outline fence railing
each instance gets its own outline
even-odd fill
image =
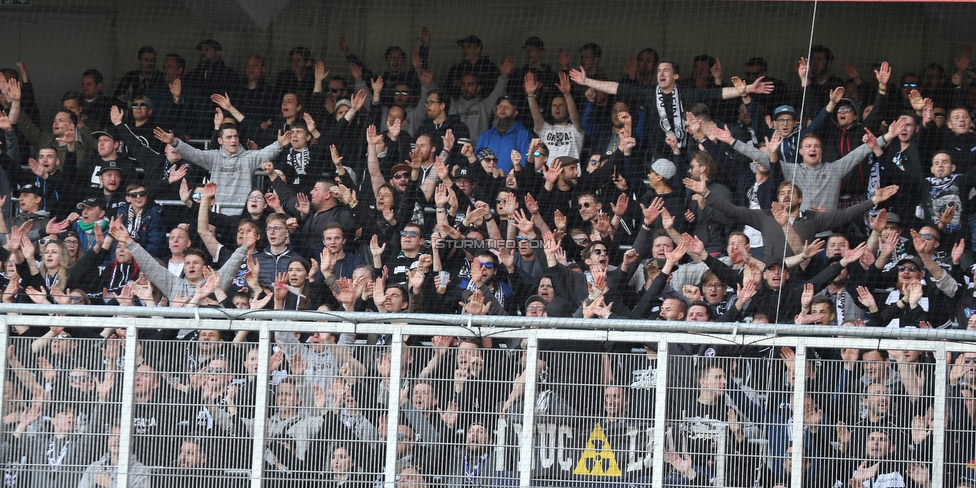
[[[2,370],[5,468],[9,486],[94,486],[109,479],[117,486],[170,486],[177,477],[188,486],[302,486],[322,482],[359,486],[590,486],[832,486],[832,482],[893,483],[896,478],[949,487],[970,472],[974,409],[972,385],[976,384],[976,335],[969,331],[567,319],[186,309],[152,309],[138,308],[5,305],[0,310],[8,363]],[[107,326],[117,329],[106,338],[100,335]]]

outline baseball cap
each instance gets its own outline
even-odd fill
[[[41,188],[35,185],[28,184],[20,188],[20,194],[28,193],[43,197],[43,192]]]
[[[670,180],[676,175],[676,168],[674,163],[666,159],[661,158],[651,162],[645,163],[645,167],[648,171],[652,171],[664,178]]]
[[[108,161],[102,166],[96,176],[100,176],[106,172],[115,170],[121,173],[125,173],[122,167],[118,165],[117,161]]]
[[[108,132],[104,131],[93,131],[91,134],[93,139],[97,141],[101,136],[106,136],[110,138],[114,141],[117,140],[116,137]]]
[[[792,106],[788,105],[782,105],[777,107],[774,111],[773,115],[773,119],[776,119],[780,115],[785,113],[791,115],[795,118],[797,115],[795,110]]]
[[[470,176],[468,168],[460,168],[455,172],[454,177],[455,181],[459,179],[465,179],[472,180],[471,176]]]
[[[91,208],[96,207],[104,209],[106,205],[98,199],[91,197],[93,198],[88,198],[77,204],[76,208],[80,210],[84,208]]]

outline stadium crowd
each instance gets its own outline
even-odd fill
[[[497,63],[482,56],[482,41],[474,35],[457,40],[463,58],[438,80],[428,65],[430,32],[424,27],[419,50],[386,49],[384,72],[373,71],[340,39],[350,75],[345,77],[297,46],[273,85],[261,56],[247,56],[243,76],[223,62],[220,42],[203,39],[194,70],[180,54],[165,54],[161,72],[152,46],[137,50],[139,68],[126,74],[110,96],[95,68],[81,74],[81,92],[67,91],[52,122],[42,120],[25,62],[0,76],[1,193],[18,211],[0,217],[3,302],[16,303],[317,310],[976,329],[972,243],[976,241],[976,136],[972,121],[976,100],[971,49],[963,45],[950,75],[936,62],[917,72],[879,60],[869,68],[843,63],[844,78],[834,73],[834,53],[819,44],[798,60],[792,82],[769,78],[765,59],[752,56],[735,77],[707,53],[694,58],[688,71],[649,47],[632,56],[617,80],[604,72],[601,46],[589,42],[578,49],[578,65],[560,48],[555,69],[546,64],[544,40],[526,38],[522,68],[511,56]],[[277,333],[268,424],[267,476],[278,487],[324,480],[335,486],[371,487],[384,467],[387,422],[398,421],[397,482],[403,486],[505,485],[518,479],[513,462],[500,446],[513,446],[525,382],[523,343],[410,335],[402,369],[401,417],[389,420],[390,336]],[[804,425],[805,486],[928,487],[932,448],[934,358],[918,351],[815,350],[807,365],[797,365],[791,350],[672,344],[669,384],[678,387],[669,406],[668,486],[778,486],[789,481],[791,390],[798,368],[808,384]],[[123,329],[13,327],[1,454],[8,486],[114,486],[119,449],[118,410]],[[228,470],[248,468],[258,365],[254,334],[161,330],[142,333],[135,390],[136,428],[130,477],[135,486],[164,486],[175,475],[202,486],[237,486]],[[650,483],[648,420],[652,411],[656,345],[543,341],[537,421],[577,434],[543,437],[578,456],[538,466],[539,478]],[[971,487],[976,354],[950,357],[946,479]],[[592,452],[593,438],[608,444],[631,446],[604,466]],[[764,440],[769,460],[758,451],[754,439]]]

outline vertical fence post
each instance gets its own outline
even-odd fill
[[[267,418],[269,394],[270,376],[271,337],[267,322],[262,322],[259,333],[258,356],[258,365],[255,383],[256,384],[252,438],[253,446],[251,461],[251,488],[263,488],[264,463],[267,428]]]
[[[523,397],[523,420],[522,424],[519,451],[519,460],[518,465],[520,482],[519,486],[525,487],[530,485],[533,462],[533,443],[535,419],[534,421],[537,394],[538,366],[538,340],[537,335],[534,330],[528,338],[528,347],[526,353],[527,359],[525,377],[525,387]]]
[[[8,342],[9,338],[9,326],[7,323],[6,316],[0,315],[0,346],[1,344],[5,355],[9,346]],[[8,364],[6,360],[0,369],[0,394],[0,398],[6,398],[8,393],[6,390],[6,382],[7,376]],[[3,418],[4,412],[5,414],[3,407],[6,402],[0,401],[0,418]]]
[[[934,407],[932,441],[933,450],[931,468],[931,486],[944,486],[945,468],[945,428],[947,392],[947,359],[948,355],[945,343],[937,343],[935,352],[934,391]]]
[[[133,319],[126,319],[129,321],[126,331],[126,336],[123,378],[123,388],[121,402],[120,423],[119,466],[117,480],[117,486],[124,487],[128,486],[131,453],[134,428],[133,424],[134,412],[134,394],[137,364],[138,332]]]
[[[804,479],[804,465],[803,460],[804,454],[803,443],[804,429],[804,418],[806,375],[806,346],[798,343],[795,353],[795,377],[793,381],[793,396],[791,405],[792,415],[792,421],[791,430],[793,442],[792,457],[791,488],[802,488]]]
[[[669,343],[665,340],[658,342],[656,387],[653,432],[653,463],[652,486],[659,487],[664,486],[665,456],[666,441],[665,443],[667,404],[667,381],[669,374],[668,364],[669,360],[668,349]]]
[[[394,488],[396,480],[397,445],[399,407],[399,398],[401,385],[403,349],[405,346],[401,327],[397,326],[394,331],[390,348],[390,359],[391,365],[388,386],[389,391],[387,400],[388,404],[387,413],[388,417],[384,479],[385,488]]]

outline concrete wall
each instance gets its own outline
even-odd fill
[[[288,65],[287,52],[296,45],[305,45],[337,74],[349,74],[336,46],[339,33],[345,33],[353,50],[375,69],[382,69],[382,51],[393,43],[407,49],[417,46],[420,26],[429,25],[433,37],[430,62],[436,73],[443,74],[461,55],[454,41],[471,33],[480,36],[485,44],[485,53],[496,61],[513,54],[518,65],[522,64],[521,47],[525,38],[534,34],[546,40],[548,62],[553,65],[560,46],[574,53],[583,42],[598,42],[604,49],[602,65],[607,73],[617,78],[628,55],[648,46],[688,67],[693,56],[706,52],[721,59],[727,74],[742,73],[744,60],[756,55],[767,57],[772,75],[794,83],[793,65],[811,42],[829,45],[837,57],[833,70],[843,76],[841,62],[850,61],[865,71],[872,60],[884,56],[893,62],[896,74],[921,68],[929,62],[940,62],[950,70],[959,45],[976,41],[966,22],[976,17],[976,4],[759,2],[625,1],[621,0],[542,2],[501,1],[465,2],[438,0],[365,0],[349,2],[290,0],[265,30],[255,26],[233,0],[154,0],[150,2],[34,0],[32,7],[0,7],[0,30],[6,37],[0,45],[0,65],[12,66],[17,59],[26,59],[46,115],[50,114],[64,90],[79,88],[80,72],[94,66],[106,75],[106,92],[124,72],[135,68],[135,50],[142,45],[153,45],[160,53],[177,52],[186,57],[192,70],[198,58],[194,45],[207,36],[222,41],[227,62],[240,70],[247,53],[263,54],[269,65],[269,76]]]

